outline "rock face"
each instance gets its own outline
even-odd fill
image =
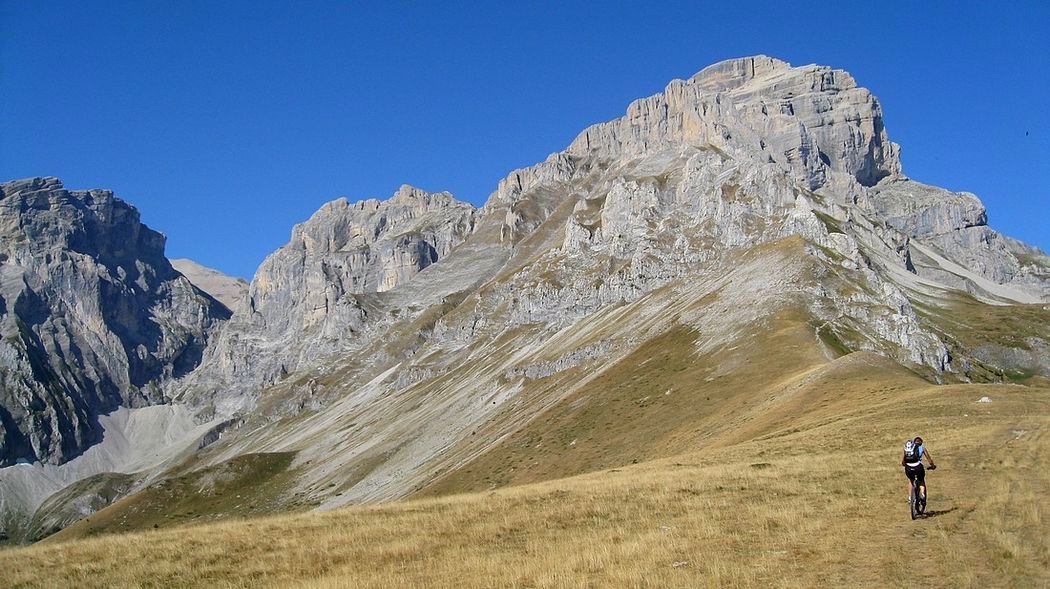
[[[872,186],[884,178],[900,174],[899,148],[887,138],[880,106],[868,90],[858,87],[848,72],[815,65],[793,68],[783,61],[763,56],[726,61],[709,67],[687,80],[674,80],[663,93],[631,103],[624,118],[590,127],[568,148],[568,154],[583,155],[594,152],[607,156],[648,152],[682,145],[733,147],[747,153],[751,161],[775,163],[792,171],[810,190],[826,184],[834,171],[862,186]]]
[[[195,286],[220,302],[228,309],[233,309],[247,292],[249,284],[244,279],[227,275],[215,269],[204,266],[190,259],[172,259],[171,264],[177,271],[185,276]]]
[[[294,227],[290,242],[265,259],[231,319],[209,350],[205,367],[182,388],[191,392],[220,383],[229,390],[244,391],[247,396],[298,368],[303,362],[324,358],[346,347],[364,326],[369,310],[358,295],[391,291],[442,258],[474,230],[476,211],[472,205],[455,200],[449,193],[429,193],[405,184],[387,202],[370,199],[350,204],[344,197],[326,204],[304,223]],[[212,404],[217,400],[210,390],[197,401]]]
[[[20,460],[59,463],[71,459],[100,438],[97,416],[122,406],[141,406],[165,401],[163,385],[193,370],[200,361],[210,329],[227,316],[225,309],[178,274],[164,256],[164,237],[140,223],[138,211],[106,190],[69,191],[56,178],[35,178],[0,184],[0,403],[0,466]]]

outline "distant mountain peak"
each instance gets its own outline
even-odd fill
[[[193,260],[185,258],[171,260],[172,266],[189,279],[191,283],[223,304],[227,309],[234,310],[247,292],[248,282],[242,278],[227,275],[219,270],[205,266]]]

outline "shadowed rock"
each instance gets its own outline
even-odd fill
[[[22,460],[59,463],[74,457],[101,437],[96,417],[120,406],[141,406],[164,401],[163,385],[198,366],[211,327],[228,316],[226,310],[195,288],[172,268],[164,256],[164,237],[140,223],[138,211],[106,190],[69,191],[55,178],[33,178],[0,184],[0,300],[4,300],[0,325],[0,465]]]

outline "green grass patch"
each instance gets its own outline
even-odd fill
[[[819,211],[812,211],[824,225],[828,232],[829,233],[845,233],[837,221],[831,216]]]
[[[256,516],[290,510],[293,499],[285,495],[295,480],[288,468],[295,456],[293,452],[242,455],[223,463],[173,478],[160,481],[135,494],[120,500],[48,538],[61,540],[137,530],[156,529],[229,518]]]
[[[815,327],[817,335],[823,344],[835,353],[836,357],[844,356],[855,351],[843,341],[829,323],[825,323]]]

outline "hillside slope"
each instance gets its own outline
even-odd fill
[[[713,435],[704,450],[575,477],[493,491],[372,506],[79,540],[96,531],[85,521],[36,546],[0,551],[0,563],[12,586],[127,586],[131,585],[328,586],[529,587],[598,586],[700,587],[742,586],[803,587],[827,585],[966,587],[1039,586],[1049,582],[1050,528],[1045,498],[1050,479],[1050,387],[1008,385],[929,385],[869,354],[855,352],[809,374],[742,428]],[[903,439],[918,432],[925,436],[941,468],[930,474],[930,518],[910,521],[898,453]]]

